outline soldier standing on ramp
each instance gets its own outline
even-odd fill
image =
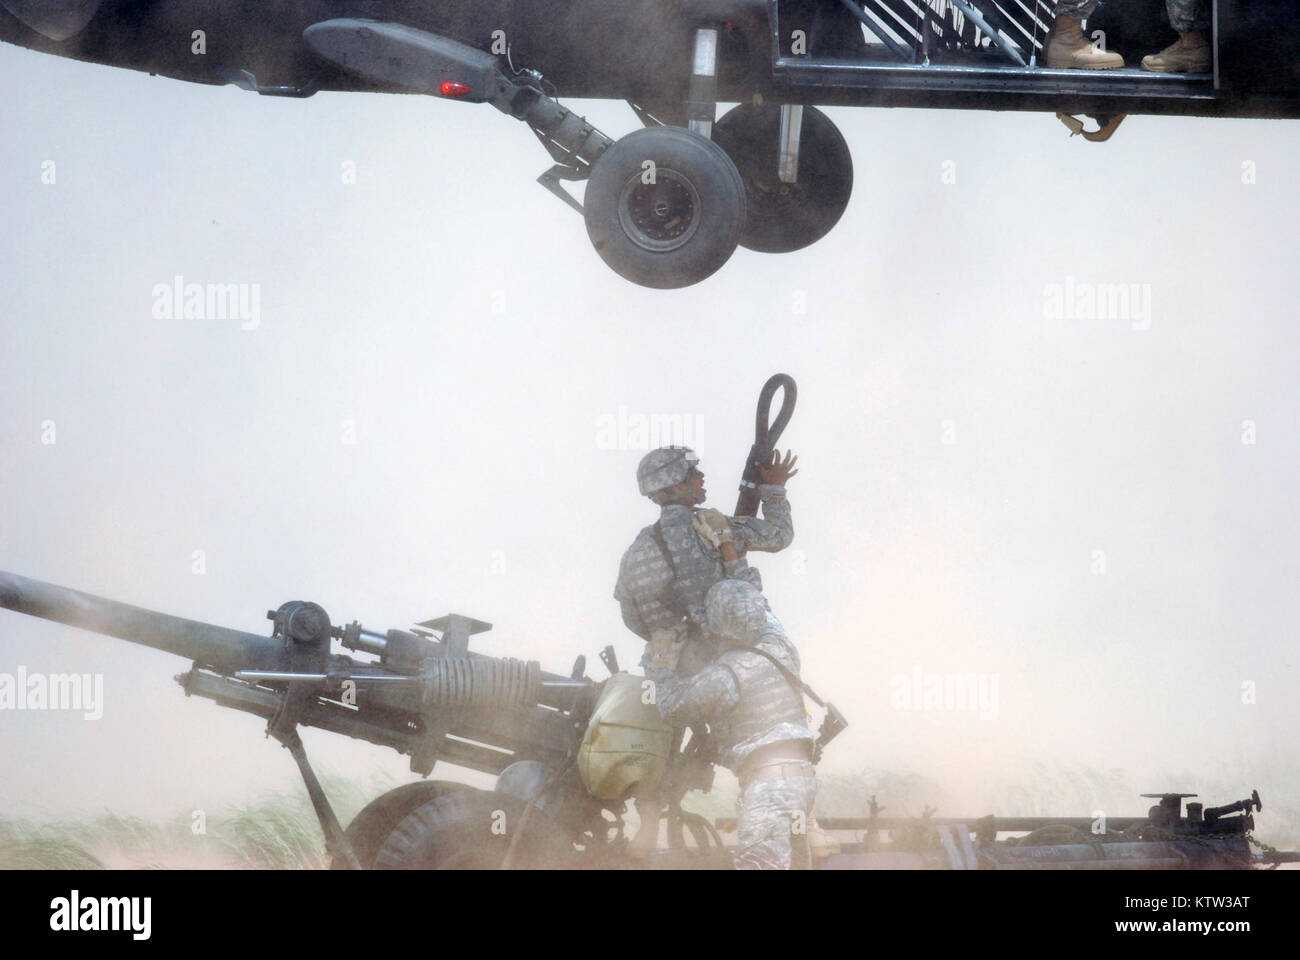
[[[799,655],[762,595],[748,581],[724,580],[709,589],[705,603],[707,628],[723,649],[715,661],[686,679],[675,674],[675,653],[686,641],[679,642],[647,672],[661,716],[672,724],[708,723],[718,762],[732,770],[739,780],[737,869],[807,869],[812,866],[809,834],[817,785],[813,765],[814,741],[798,680]]]
[[[798,458],[787,452],[783,459],[774,451],[770,464],[757,464],[763,517],[728,518],[715,509],[696,509],[705,499],[704,477],[697,454],[684,447],[665,447],[648,452],[636,468],[639,491],[661,507],[659,521],[643,529],[622,558],[615,594],[626,626],[648,642],[641,666],[649,668],[656,648],[665,652],[670,644],[688,638],[694,641],[681,654],[679,669],[686,676],[711,660],[716,652],[706,637],[704,599],[709,588],[725,578],[747,581],[761,591],[760,573],[749,566],[744,555],[751,550],[775,552],[788,546],[794,535],[784,484],[798,471],[793,467]]]

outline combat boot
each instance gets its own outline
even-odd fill
[[[1207,73],[1212,70],[1212,56],[1209,44],[1201,34],[1186,34],[1180,36],[1179,40],[1158,53],[1146,56],[1141,61],[1141,68],[1154,72]],[[1188,38],[1193,38],[1190,43]]]
[[[1098,50],[1083,36],[1080,19],[1059,16],[1044,40],[1044,59],[1047,67],[1057,69],[1116,69],[1124,66],[1123,58],[1117,53]]]

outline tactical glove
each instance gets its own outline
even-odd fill
[[[696,511],[692,519],[692,523],[698,534],[715,548],[719,549],[723,543],[729,543],[733,541],[733,534],[728,519],[718,510],[709,508]]]

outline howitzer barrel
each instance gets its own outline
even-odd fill
[[[152,647],[228,672],[240,669],[271,668],[279,663],[283,644],[280,640],[156,612],[0,570],[0,607]]]

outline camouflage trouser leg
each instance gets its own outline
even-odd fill
[[[1056,5],[1055,12],[1056,17],[1064,16],[1079,19],[1085,19],[1098,7],[1098,0],[1062,0]]]
[[[1166,0],[1167,10],[1171,26],[1178,32],[1198,32],[1208,30],[1210,25],[1209,8],[1209,0]]]
[[[811,853],[807,836],[807,825],[810,820],[817,787],[816,778],[807,776],[792,776],[778,779],[762,779],[751,782],[743,791],[738,802],[738,849],[735,860],[736,869],[807,869],[811,867]]]

